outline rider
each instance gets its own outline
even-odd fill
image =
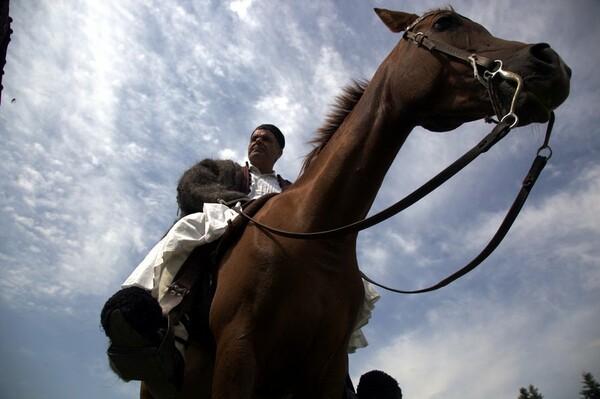
[[[182,382],[185,348],[190,340],[184,319],[172,326],[175,344],[167,357],[176,364],[171,367],[153,366],[153,362],[135,361],[136,348],[159,347],[164,348],[167,337],[168,325],[162,310],[158,305],[165,294],[168,286],[194,248],[216,240],[226,231],[227,221],[238,215],[225,204],[257,198],[265,194],[280,192],[292,183],[274,172],[274,165],[281,156],[285,145],[285,137],[277,127],[271,124],[261,124],[253,130],[248,146],[248,163],[242,166],[232,161],[206,159],[199,162],[186,171],[180,179],[177,189],[177,199],[181,217],[124,282],[122,288],[106,302],[101,315],[102,325],[112,344],[109,353],[131,354],[129,364],[122,365],[121,360],[128,356],[111,356],[111,365],[116,373],[124,379],[143,379],[154,392],[175,392]],[[132,361],[134,368],[139,368],[139,378],[136,371],[130,372]],[[165,361],[164,355],[158,363]]]
[[[248,150],[249,165],[241,166],[232,161],[205,159],[187,170],[180,179],[177,189],[177,197],[181,218],[170,230],[164,238],[157,244],[123,284],[123,288],[137,286],[150,290],[153,296],[161,300],[164,290],[159,291],[161,284],[168,285],[176,275],[183,262],[194,248],[218,239],[227,227],[227,221],[238,215],[228,207],[239,201],[257,198],[265,194],[280,192],[291,184],[273,171],[273,167],[282,154],[286,139],[276,126],[269,124],[263,124],[254,129],[251,135]]]

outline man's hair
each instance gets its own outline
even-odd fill
[[[357,394],[360,399],[402,399],[402,391],[397,382],[394,378],[382,371],[378,370],[372,370],[362,375],[357,388]]]

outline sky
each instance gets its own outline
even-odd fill
[[[370,78],[401,37],[386,28],[371,9],[378,7],[421,13],[447,4],[429,0],[321,0],[317,2],[140,0],[11,0],[12,34],[4,70],[0,125],[0,350],[0,397],[8,399],[59,398],[136,398],[138,382],[123,383],[110,371],[105,353],[108,343],[98,321],[102,306],[177,217],[175,190],[179,176],[198,160],[209,157],[244,162],[249,134],[258,123],[274,123],[286,134],[287,146],[276,170],[291,181],[297,177],[310,140],[343,87],[353,79]],[[350,373],[355,382],[366,370],[381,369],[397,379],[406,399],[518,398],[519,388],[534,384],[547,399],[579,398],[582,372],[590,372],[600,381],[600,196],[599,77],[600,3],[596,0],[455,0],[450,5],[499,37],[531,43],[548,42],[573,69],[570,98],[557,110],[552,143],[553,155],[504,243],[478,269],[438,292],[408,297],[383,291],[365,333],[371,345],[350,356]],[[401,289],[416,289],[433,284],[471,260],[491,238],[515,196],[544,135],[544,124],[519,128],[448,183],[404,213],[359,234],[358,258],[362,270],[376,280]],[[391,167],[371,211],[376,212],[404,197],[476,144],[491,128],[481,120],[443,134],[414,129]]]

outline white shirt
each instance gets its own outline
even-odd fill
[[[248,195],[249,199],[254,199],[266,194],[273,193],[277,193],[281,192],[281,187],[277,178],[277,174],[274,172],[265,174],[261,174],[259,170],[255,166],[250,165],[249,169],[251,182],[250,187],[250,191]]]

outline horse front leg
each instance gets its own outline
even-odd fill
[[[186,351],[185,373],[182,387],[180,392],[173,397],[173,399],[212,399],[212,382],[214,370],[213,360],[202,344],[193,340],[190,346]],[[142,380],[140,388],[140,399],[164,399],[154,395]]]
[[[142,381],[140,384],[140,399],[156,399],[152,394],[144,382]]]
[[[298,392],[295,392],[291,399],[346,399],[346,379],[348,367],[348,357],[346,351],[342,350],[328,361],[319,365],[319,367],[314,367],[308,372],[303,385]],[[318,374],[315,373],[319,370]]]
[[[251,399],[254,388],[256,373],[256,360],[253,347],[247,334],[245,333],[243,328],[237,328],[231,325],[226,329],[217,337],[217,348],[213,384],[213,398],[226,399]]]
[[[205,349],[202,343],[193,340],[190,346],[186,351],[186,364],[183,384],[181,394],[177,399],[212,399],[212,383],[214,372],[214,366],[212,358]]]

